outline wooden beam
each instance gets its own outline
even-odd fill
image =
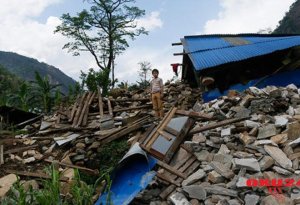
[[[175,53],[172,55],[176,56],[185,55],[188,53]]]
[[[188,118],[186,123],[185,123],[183,128],[179,134],[179,135],[176,136],[176,138],[168,150],[165,155],[165,157],[164,161],[168,163],[169,163],[177,150],[184,139],[187,135],[190,130],[194,124],[195,123],[194,119],[190,118]]]
[[[157,164],[161,167],[165,169],[171,173],[177,175],[177,176],[182,178],[185,179],[188,177],[183,173],[175,169],[169,165],[161,161],[157,161]]]
[[[212,119],[212,116],[207,114],[198,112],[190,111],[181,110],[178,110],[177,109],[176,114],[192,117],[197,118],[201,118],[209,120]]]
[[[103,112],[103,108],[102,95],[100,86],[97,86],[98,92],[98,99],[99,107],[100,117],[102,118],[104,113]]]
[[[177,182],[174,180],[170,178],[164,174],[161,174],[157,172],[156,175],[156,176],[162,180],[167,182],[171,184],[173,184],[178,187],[179,187],[182,185],[178,182]]]
[[[176,107],[172,107],[164,117],[161,123],[156,127],[156,131],[155,132],[151,137],[151,139],[150,139],[145,143],[145,147],[148,149],[150,149],[155,140],[158,138],[159,134],[160,133],[157,133],[158,130],[163,129],[164,129],[165,125],[166,127],[170,121],[175,113],[176,113],[177,108]]]
[[[175,46],[182,45],[182,42],[178,42],[176,43],[172,43],[172,46]]]
[[[78,120],[75,125],[75,127],[79,127],[81,124],[85,114],[87,111],[88,106],[89,102],[93,95],[93,92],[89,92],[87,97],[81,110]]]
[[[23,122],[16,125],[16,127],[20,127],[25,126],[29,124],[31,124],[39,120],[43,117],[43,115],[39,115],[39,116],[33,118]]]
[[[87,124],[89,111],[89,108],[93,100],[96,95],[96,91],[95,93],[94,91],[91,97],[88,102],[87,108],[86,108],[84,113],[83,118],[81,125],[84,126],[88,125]]]
[[[179,132],[176,130],[168,126],[165,126],[164,131],[165,131],[175,136],[179,135]]]
[[[106,138],[101,141],[101,144],[105,144],[117,139],[118,139],[128,134],[141,128],[142,128],[143,125],[148,122],[149,117],[147,116],[145,117],[133,124],[131,126],[124,129]]]
[[[75,114],[72,125],[72,127],[76,126],[77,123],[79,119],[80,115],[82,111],[82,109],[84,105],[85,100],[88,95],[88,93],[84,93],[84,95],[82,96],[78,105],[78,107]]]
[[[35,148],[39,146],[40,145],[37,144],[33,145],[25,147],[21,147],[13,149],[8,150],[3,153],[5,154],[10,154],[22,152],[28,150]]]
[[[84,172],[89,173],[93,175],[99,175],[99,171],[97,170],[95,170],[83,167],[70,164],[68,164],[61,162],[51,160],[47,159],[44,160],[44,161],[49,163],[53,163],[54,162],[62,166],[68,167],[76,169],[83,171],[86,171]]]
[[[119,112],[127,111],[139,109],[150,108],[153,106],[151,105],[141,105],[143,106],[139,106],[133,107],[125,108],[113,110],[114,113]]]
[[[107,99],[108,109],[110,117],[111,116],[113,116],[113,111],[110,99],[108,97]]]
[[[23,176],[34,177],[38,178],[51,179],[51,176],[48,175],[44,173],[28,172],[23,171],[9,170],[5,170],[5,172],[11,174],[15,174],[19,176]],[[67,182],[70,180],[68,179],[70,178],[61,176],[60,179],[60,181]]]
[[[4,164],[4,156],[3,158],[4,153],[4,149],[3,145],[0,145],[0,165]]]
[[[202,127],[192,129],[189,133],[190,134],[194,134],[209,130],[213,129],[227,125],[242,121],[247,119],[250,117],[245,117],[241,118],[237,118],[229,119],[214,123],[212,123]]]
[[[131,98],[127,99],[110,99],[111,102],[124,102],[139,101],[150,101],[150,99],[148,98],[140,98],[134,99]]]
[[[166,140],[171,141],[172,139],[173,138],[169,136],[170,134],[164,131],[160,130],[158,130],[158,133],[166,139]]]

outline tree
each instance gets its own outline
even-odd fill
[[[140,67],[139,75],[141,78],[141,82],[138,82],[140,85],[142,89],[144,89],[148,87],[150,83],[147,77],[148,77],[148,74],[151,70],[151,63],[146,61],[145,61],[137,63],[141,66]]]
[[[33,101],[34,96],[32,94],[31,90],[31,86],[26,82],[22,82],[22,83],[16,92],[10,94],[9,99],[10,104],[16,107],[20,108],[25,111],[29,111],[29,110],[32,106],[34,102]]]
[[[112,71],[112,85],[114,86],[115,79],[114,76],[114,64],[115,58],[129,47],[128,39],[134,40],[138,36],[142,34],[148,34],[144,27],[137,28],[137,19],[145,15],[145,11],[135,6],[129,6],[129,4],[135,3],[135,0],[84,0],[91,5],[89,11],[85,10],[72,17],[69,13],[63,14],[61,18],[62,22],[61,25],[57,26],[55,32],[58,32],[74,40],[64,45],[63,49],[66,49],[74,55],[80,55],[80,52],[90,52],[95,60],[97,65],[102,71],[107,69],[109,73]]]
[[[32,83],[36,84],[36,87],[37,91],[39,94],[38,96],[41,98],[42,102],[42,106],[45,113],[49,113],[53,104],[53,93],[55,89],[59,86],[61,86],[58,84],[54,85],[50,84],[50,82],[47,76],[46,76],[43,78],[41,77],[39,73],[35,71],[35,80],[37,80]]]
[[[100,86],[103,90],[102,92],[104,96],[105,95],[108,93],[108,87],[111,82],[108,76],[109,76],[109,71],[108,69],[104,69],[104,70],[98,72],[96,71],[92,68],[90,68],[88,73],[86,74],[82,72],[80,77],[82,81],[82,85],[83,87],[85,86],[87,87],[89,91],[97,91],[97,86]]]

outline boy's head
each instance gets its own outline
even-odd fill
[[[156,78],[158,77],[159,71],[157,69],[153,69],[152,72],[153,77]]]

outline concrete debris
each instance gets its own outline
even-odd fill
[[[197,120],[191,135],[186,137],[178,152],[187,151],[180,159],[187,159],[186,163],[175,158],[169,163],[175,168],[188,176],[187,180],[165,172],[171,179],[181,183],[179,187],[173,183],[157,179],[157,183],[165,185],[160,196],[163,203],[169,195],[179,190],[183,189],[187,200],[191,203],[204,204],[244,204],[249,205],[266,204],[291,204],[300,197],[296,196],[290,189],[284,189],[282,196],[283,202],[278,201],[268,190],[271,185],[253,186],[249,183],[249,179],[261,180],[269,180],[290,178],[298,181],[300,172],[299,165],[300,151],[299,147],[300,125],[300,114],[296,114],[300,105],[300,101],[294,99],[298,95],[298,89],[285,88],[272,86],[261,89],[253,87],[242,93],[231,94],[201,105],[197,102],[197,112],[209,114],[213,113],[213,118],[206,121]],[[226,124],[226,120],[237,117],[245,119]],[[202,192],[197,197],[197,191]]]
[[[70,170],[64,175],[67,181],[72,179],[74,166],[84,169],[89,169],[90,173],[99,168],[96,163],[103,146],[117,139],[126,138],[126,142],[131,143],[139,142],[144,151],[159,159],[156,169],[158,174],[149,186],[135,197],[131,204],[145,205],[150,203],[155,204],[218,204],[234,205],[239,204],[254,205],[261,204],[270,205],[293,204],[299,197],[294,193],[292,188],[285,188],[280,197],[284,203],[268,192],[269,185],[267,180],[289,178],[299,180],[300,136],[300,103],[298,89],[291,85],[287,87],[267,87],[263,89],[252,87],[242,93],[234,92],[207,103],[202,103],[199,89],[194,89],[185,84],[179,83],[171,83],[166,85],[164,101],[165,118],[161,121],[153,117],[152,109],[147,92],[138,92],[130,94],[114,93],[110,98],[103,98],[103,102],[99,103],[97,93],[86,93],[79,97],[72,107],[61,107],[54,116],[44,117],[41,124],[36,122],[30,126],[31,133],[24,137],[23,135],[4,143],[4,164],[0,165],[2,170],[8,163],[13,163],[31,167],[42,162],[58,161],[57,165],[63,167],[68,165]],[[7,180],[0,178],[0,193],[4,196],[15,179],[14,176],[3,188],[1,180]],[[262,179],[266,182],[263,186],[250,186],[249,179],[257,180]]]

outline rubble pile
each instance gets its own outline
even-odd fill
[[[268,205],[300,204],[300,169],[299,165],[300,149],[300,122],[300,89],[293,85],[282,88],[270,86],[263,89],[252,87],[243,93],[231,92],[226,96],[204,104],[196,103],[192,109],[196,112],[213,116],[211,120],[196,119],[195,127],[190,132],[169,164],[170,167],[159,165],[155,181],[150,184],[148,188],[139,194],[132,204],[152,204],[173,204],[178,205],[182,204],[229,205],[253,205],[257,204]]]
[[[111,142],[120,139],[128,139],[128,145],[133,144],[139,140],[146,128],[150,126],[157,119],[153,118],[152,110],[152,106],[149,100],[149,92],[145,90],[130,92],[121,89],[117,89],[107,98],[102,97],[96,92],[87,92],[77,98],[74,104],[70,106],[60,106],[53,116],[39,116],[34,120],[35,124],[30,120],[19,124],[27,126],[22,131],[13,138],[9,135],[0,137],[0,180],[8,184],[4,191],[0,186],[0,198],[6,194],[9,189],[16,180],[16,175],[24,177],[43,178],[47,178],[44,171],[44,166],[54,162],[59,164],[61,168],[76,168],[89,174],[97,176],[100,165],[104,160],[102,154],[107,151],[102,147]],[[167,83],[165,90],[165,107],[166,111],[172,106],[176,104],[181,107],[189,107],[199,99],[200,93],[199,89],[192,89],[187,85],[183,84],[179,83]],[[125,147],[125,150],[130,147]]]

